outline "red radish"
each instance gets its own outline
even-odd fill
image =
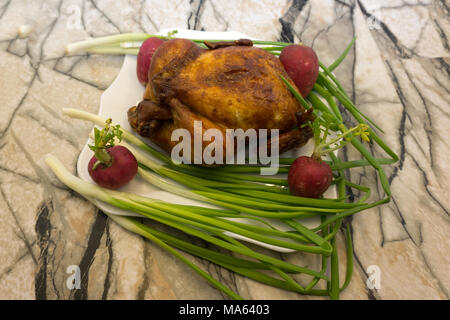
[[[100,186],[111,189],[117,189],[127,184],[136,175],[138,167],[136,158],[134,156],[128,149],[122,146],[114,146],[106,150],[113,160],[110,166],[100,163],[94,170],[93,167],[98,160],[94,155],[91,159],[88,165],[88,171],[93,180]]]
[[[334,138],[327,139],[329,130],[321,128],[321,123],[316,118],[309,123],[314,134],[314,140],[315,146],[311,157],[301,156],[294,161],[288,173],[288,182],[291,193],[297,196],[316,198],[320,197],[328,188],[331,184],[333,177],[332,169],[327,163],[321,160],[324,155],[336,151],[343,147],[352,140],[346,137],[351,134],[355,136],[360,136],[365,141],[370,142],[370,134],[368,125],[364,124],[360,124],[355,127],[348,129],[342,124],[338,125],[342,133]]]
[[[284,48],[281,53],[279,58],[289,76],[293,81],[299,90],[303,97],[307,97],[313,88],[318,76],[319,70],[319,63],[317,55],[312,48],[302,45],[289,45]]]
[[[89,148],[94,151],[94,155],[88,163],[88,171],[91,177],[99,186],[111,189],[118,189],[126,184],[136,175],[138,168],[138,164],[136,159],[132,153],[126,148],[122,146],[114,146],[114,142],[116,138],[120,141],[122,133],[119,125],[111,126],[111,119],[107,119],[104,129],[100,130],[94,127],[94,134],[95,138],[94,145],[89,145]]]
[[[137,76],[139,81],[145,86],[148,81],[148,73],[152,57],[157,48],[164,42],[161,38],[151,37],[143,42],[138,53],[137,60]]]
[[[318,198],[327,190],[331,183],[333,176],[332,171],[329,165],[323,161],[314,159],[313,157],[301,156],[294,161],[288,173],[288,182],[291,193],[297,196],[314,198]]]

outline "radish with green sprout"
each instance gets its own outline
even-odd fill
[[[101,130],[94,128],[94,144],[88,147],[95,152],[88,164],[88,171],[92,179],[100,186],[111,189],[117,189],[127,184],[136,175],[138,166],[137,161],[133,154],[126,148],[122,146],[115,146],[114,142],[116,138],[120,141],[122,138],[122,132],[119,125],[111,126],[111,119],[106,120],[105,127]]]
[[[333,179],[333,173],[330,165],[322,160],[322,156],[339,149],[346,145],[350,140],[345,138],[350,134],[359,135],[365,141],[369,141],[368,125],[360,124],[353,128],[348,130],[342,125],[338,126],[344,132],[333,139],[327,140],[329,128],[321,128],[319,121],[317,119],[309,123],[313,129],[316,146],[311,156],[302,156],[297,158],[292,164],[288,174],[288,181],[290,190],[293,195],[312,198],[318,198],[322,196],[325,191],[329,188]],[[332,125],[331,121],[328,125]]]

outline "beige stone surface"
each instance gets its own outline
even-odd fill
[[[449,34],[448,5],[443,1],[383,1],[361,0],[330,1],[256,0],[241,1],[195,0],[168,1],[56,0],[42,1],[0,0],[0,299],[226,299],[224,295],[180,261],[150,241],[124,230],[83,198],[60,183],[43,162],[44,156],[49,153],[58,157],[72,173],[76,173],[76,161],[92,127],[90,123],[69,120],[60,113],[63,107],[73,107],[97,113],[101,94],[114,80],[123,62],[122,56],[79,55],[71,57],[64,56],[65,44],[87,38],[122,32],[153,32],[172,27],[211,31],[239,31],[260,39],[302,42],[313,47],[323,62],[329,64],[336,59],[353,37],[357,37],[356,46],[335,73],[360,109],[375,120],[385,132],[384,138],[400,157],[400,162],[385,169],[392,188],[392,200],[389,204],[365,211],[347,219],[343,225],[350,227],[353,240],[354,269],[352,282],[341,294],[341,299],[448,299],[450,292],[450,247],[449,200],[447,193],[450,187],[449,146],[448,142],[450,89],[449,76]],[[193,262],[247,299],[311,299],[315,298],[270,287],[232,273],[199,258],[185,255]],[[383,197],[382,189],[373,172],[367,169],[351,169],[346,178],[372,188],[372,200]],[[301,253],[285,254],[269,253],[290,262],[317,269],[321,266],[318,257]],[[337,236],[341,283],[347,269],[343,226]],[[67,288],[70,266],[80,266],[82,286],[77,291]],[[379,290],[368,288],[367,281],[374,265],[381,271]],[[17,36],[19,27],[26,24],[32,27],[29,37],[22,39]],[[340,154],[343,159],[359,159],[359,154],[349,148]],[[146,222],[158,229],[173,232],[155,222]],[[305,285],[310,278],[296,275],[296,280]],[[372,149],[377,158],[385,156],[378,150]]]

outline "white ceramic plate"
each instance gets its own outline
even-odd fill
[[[114,124],[120,124],[122,128],[134,133],[127,120],[127,112],[130,107],[142,100],[145,88],[139,82],[136,75],[136,56],[131,56],[127,55],[124,60],[122,67],[117,77],[111,85],[101,96],[99,112],[98,114],[104,118],[112,118]],[[209,207],[213,206],[181,197],[159,189],[146,182],[137,175],[130,183],[123,187],[120,191],[129,192],[173,203]],[[175,37],[186,38],[235,40],[241,38],[251,38],[246,35],[238,32],[204,32],[175,28],[161,31],[159,35],[166,35],[168,31],[176,29],[179,30]],[[88,172],[88,163],[94,153],[87,146],[93,142],[89,139],[80,154],[78,159],[77,168],[79,176],[86,181],[93,182]],[[139,216],[138,214],[120,209],[103,202],[92,199],[92,201],[99,209],[112,214],[132,216]],[[254,243],[279,252],[293,252],[294,250],[279,247],[265,244],[233,233],[228,233],[232,237]],[[311,142],[298,150],[289,151],[281,156],[294,157],[302,155],[311,155],[313,146]],[[308,227],[316,227],[319,223],[319,218],[311,218],[309,219],[303,219],[302,223]],[[271,220],[272,225],[282,230],[290,230],[289,228],[275,220]],[[232,219],[255,225],[264,226],[262,223],[249,219]],[[325,195],[327,197],[336,197],[336,192],[335,188],[330,188]],[[148,140],[148,144],[160,150],[158,147]]]

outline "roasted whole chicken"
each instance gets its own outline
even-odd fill
[[[128,119],[130,124],[141,136],[146,137],[168,152],[179,142],[171,140],[172,130],[179,128],[187,129],[193,136],[195,120],[201,120],[204,131],[211,128],[219,129],[225,136],[227,129],[279,129],[278,140],[280,153],[305,144],[313,136],[309,126],[300,127],[312,117],[295,99],[279,76],[284,76],[295,87],[278,58],[262,49],[253,47],[251,41],[243,39],[231,42],[204,42],[209,49],[204,49],[188,39],[174,39],[165,42],[154,52],[149,71],[149,76],[143,100],[128,110]],[[203,148],[207,145],[212,142],[203,142]]]

